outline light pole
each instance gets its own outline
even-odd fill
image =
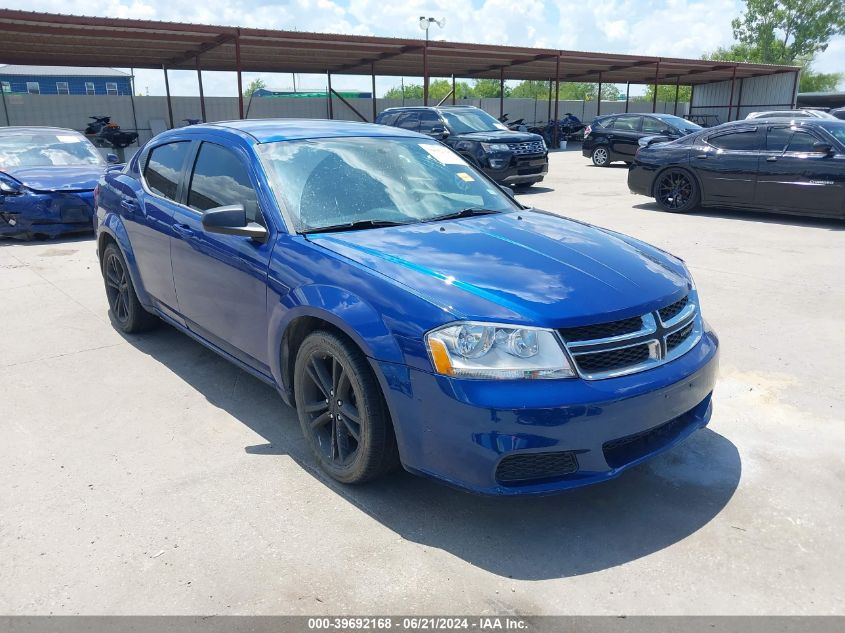
[[[420,28],[425,31],[425,44],[423,57],[424,67],[424,87],[424,105],[428,105],[429,82],[429,78],[427,58],[427,53],[429,38],[429,30],[432,23],[436,24],[442,29],[445,25],[445,17],[438,20],[438,19],[432,17],[420,16],[419,21]]]

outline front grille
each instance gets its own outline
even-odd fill
[[[693,329],[693,324],[691,321],[688,325],[668,336],[666,342],[667,351],[673,350],[686,340],[692,333]]]
[[[503,485],[518,485],[533,481],[545,480],[557,478],[574,473],[578,468],[576,455],[570,451],[553,452],[522,454],[515,454],[504,457],[500,462],[496,470],[496,480]]]
[[[633,317],[631,318],[592,325],[561,329],[559,331],[562,337],[568,342],[592,340],[624,335],[634,333],[642,329],[642,317]]]
[[[528,141],[530,142],[512,143],[508,143],[508,147],[515,155],[534,154],[540,154],[544,153],[545,149],[542,141]]]
[[[675,358],[689,351],[701,335],[699,318],[694,307],[695,295],[690,295],[652,312],[640,316],[603,323],[559,329],[559,333],[565,344],[577,369],[582,377],[592,380],[620,376],[649,368]]]
[[[661,425],[645,431],[604,443],[602,447],[605,459],[611,468],[618,468],[649,454],[672,442],[687,430],[692,420],[691,412],[688,412]]]
[[[680,313],[685,308],[688,303],[688,296],[685,296],[680,300],[665,307],[658,310],[661,319],[664,323],[669,321]]]
[[[584,372],[590,374],[613,371],[645,362],[650,358],[649,344],[640,344],[638,345],[607,351],[593,353],[576,356],[576,360],[580,369]]]

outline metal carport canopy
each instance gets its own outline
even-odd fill
[[[423,76],[424,40],[312,33],[142,20],[89,17],[0,9],[0,63],[36,65],[195,69],[199,56],[203,70],[257,72],[335,73],[368,75]],[[584,81],[612,83],[654,83],[690,85],[798,71],[798,67],[532,48],[430,41],[427,48],[428,76],[528,80],[548,80],[557,77],[561,81]]]

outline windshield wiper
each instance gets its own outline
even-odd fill
[[[502,211],[482,208],[478,207],[468,207],[461,210],[429,218],[424,221],[429,222],[434,222],[444,220],[486,215],[502,213]]]
[[[349,231],[377,228],[399,226],[407,223],[387,220],[360,220],[353,222],[333,225],[305,230],[301,233],[308,234]]]

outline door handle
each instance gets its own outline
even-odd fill
[[[139,205],[134,201],[125,199],[121,199],[120,205],[127,213],[133,214],[139,211]]]
[[[700,154],[695,156],[696,159],[706,159],[708,158],[708,154]]]
[[[766,158],[767,163],[768,162],[776,162],[778,159],[778,157],[774,156],[770,156]]]
[[[186,239],[194,236],[194,232],[192,228],[185,224],[174,224],[173,227],[174,232],[181,238]]]

